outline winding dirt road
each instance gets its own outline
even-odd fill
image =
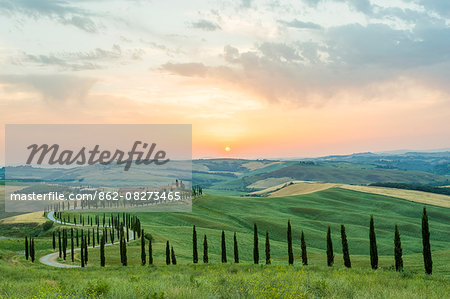
[[[39,259],[39,261],[43,264],[54,267],[61,268],[76,268],[81,267],[80,265],[76,265],[64,264],[58,262],[57,259],[59,256],[59,251],[57,252],[51,253],[44,256]],[[63,224],[62,222],[54,217],[54,212],[52,211],[47,214],[47,218],[52,221],[56,223]],[[64,225],[81,227],[85,227],[81,225],[77,225],[70,223],[65,223]],[[130,240],[134,239],[134,232],[131,230],[129,230],[130,238]],[[80,251],[80,248],[74,248],[74,251]],[[110,246],[114,244],[109,243],[107,244],[104,245],[106,246]],[[95,248],[100,247],[100,245],[96,243]],[[111,227],[107,225],[106,225],[105,227]],[[115,243],[114,245],[118,244],[119,243]],[[91,247],[89,248],[93,248],[95,247]]]

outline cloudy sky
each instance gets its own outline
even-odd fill
[[[193,123],[193,157],[231,156],[236,157],[295,157],[404,149],[422,150],[450,147],[450,0],[334,0],[258,1],[254,0],[208,1],[0,0],[0,118],[2,125],[11,123]],[[3,162],[4,131],[0,130],[1,154]],[[224,153],[225,146],[231,147],[231,152]]]

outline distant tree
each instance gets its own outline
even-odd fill
[[[344,263],[345,267],[350,268],[351,268],[351,262],[349,254],[348,243],[346,234],[345,227],[344,225],[341,225],[341,234],[342,248]]]
[[[234,234],[234,259],[235,263],[239,263],[239,257],[238,246],[236,232]]]
[[[173,245],[171,248],[171,261],[173,265],[176,265],[177,263],[175,255],[173,248]]]
[[[397,224],[396,226],[395,224],[394,243],[394,249],[395,267],[396,271],[402,271],[403,269],[402,249],[400,235]]]
[[[292,245],[292,236],[290,220],[288,220],[287,234],[288,250],[288,259],[289,265],[293,265],[294,261]]]
[[[76,229],[76,246],[79,247],[79,231],[80,230]]]
[[[166,244],[166,265],[170,265],[170,250],[169,241],[167,241]]]
[[[86,237],[85,235],[84,245],[85,245],[84,250],[85,266],[88,262],[88,245],[86,241]],[[87,230],[87,235],[89,235],[88,232]]]
[[[88,228],[86,232],[87,236],[87,244],[85,245],[90,245],[91,244],[90,239],[90,233]]]
[[[197,238],[196,227],[194,224],[193,229],[193,238],[192,236],[193,242],[193,262],[194,264],[198,263],[198,255],[197,242]],[[177,180],[177,184],[178,186],[178,182]]]
[[[63,259],[66,260],[67,252],[67,231],[65,228],[63,231]]]
[[[371,215],[370,220],[369,241],[370,239],[370,256],[371,266],[374,270],[378,268],[378,255],[377,250],[376,237],[374,225],[373,215]]]
[[[254,234],[253,251],[253,256],[254,264],[259,264],[259,254],[258,237],[257,226],[255,222],[254,224]]]
[[[208,248],[207,237],[208,236],[204,235],[203,248],[203,261],[204,263],[208,263]]]
[[[95,247],[96,240],[95,242],[96,239],[95,236],[95,232],[93,228],[92,231],[92,245],[94,249]]]
[[[100,241],[100,263],[103,268],[105,265],[105,235],[103,234]]]
[[[334,262],[334,255],[332,242],[331,235],[331,230],[330,226],[328,226],[327,235],[327,264],[330,268],[333,264]]]
[[[52,245],[54,251],[56,248],[55,231],[53,231],[52,234]]]
[[[59,254],[59,258],[63,257],[62,256],[62,251],[61,236],[61,231],[58,231],[58,240]]]
[[[222,263],[227,263],[226,245],[225,234],[223,230],[222,230],[221,247],[221,251]]]
[[[269,234],[267,230],[266,232],[265,247],[266,263],[267,264],[271,264],[270,255],[270,245]]]
[[[145,243],[144,230],[142,230],[141,237],[141,263],[143,267],[146,263],[146,250]]]
[[[152,245],[152,239],[149,239],[149,265],[153,265],[153,260]]]
[[[26,235],[25,240],[25,255],[27,261],[29,258],[29,250],[28,239]]]
[[[305,239],[304,233],[302,229],[301,236],[301,250],[302,260],[302,264],[306,266],[307,264],[308,266],[307,251]]]
[[[100,243],[99,228],[97,225],[97,232],[96,230],[97,236],[97,243]]]
[[[425,272],[427,274],[432,274],[432,259],[430,243],[430,234],[429,229],[428,218],[426,210],[426,207],[423,208],[422,223],[422,237],[423,249],[423,253]]]

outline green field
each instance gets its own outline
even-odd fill
[[[447,208],[427,206],[429,216],[433,257],[433,276],[424,275],[423,266],[421,232],[421,216],[423,205],[396,198],[335,188],[314,193],[294,196],[268,198],[240,197],[206,194],[195,199],[191,213],[137,213],[146,232],[153,236],[154,266],[140,266],[140,240],[132,241],[128,244],[128,267],[121,267],[118,245],[106,247],[106,269],[99,266],[99,248],[89,249],[89,263],[86,269],[58,269],[24,260],[23,252],[23,232],[36,236],[37,258],[51,252],[51,232],[64,226],[56,225],[46,231],[41,225],[21,227],[17,225],[1,226],[2,234],[10,237],[0,239],[0,270],[4,278],[0,284],[0,296],[60,298],[65,297],[94,297],[101,294],[111,298],[134,298],[138,297],[159,298],[189,298],[210,297],[217,298],[290,296],[295,297],[390,297],[403,298],[407,296],[442,298],[449,292],[450,266],[450,215]],[[270,233],[272,265],[252,265],[253,239],[253,223],[258,224],[260,263],[264,263],[264,238],[266,230]],[[393,229],[395,224],[399,225],[403,247],[405,272],[400,273],[393,272]],[[378,271],[370,270],[369,253],[369,216],[374,215],[380,261]],[[346,227],[353,269],[344,269],[342,259],[339,226],[343,223]],[[289,218],[292,224],[295,262],[294,267],[287,265],[286,225]],[[335,265],[331,268],[326,267],[326,229],[331,225],[335,255]],[[309,266],[301,267],[300,254],[300,230],[305,232],[308,249]],[[199,265],[192,265],[192,225],[197,225],[199,256]],[[165,266],[165,244],[168,239],[173,246],[177,257],[178,265]],[[221,230],[226,232],[228,265],[221,265]],[[202,265],[202,242],[204,234],[208,237],[210,265]],[[238,237],[240,260],[239,266],[233,263],[233,235],[235,231]],[[75,252],[75,264],[79,264],[79,252]],[[84,212],[84,216],[97,213]]]

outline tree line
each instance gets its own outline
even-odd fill
[[[101,228],[99,227],[85,230],[63,229],[58,232],[58,243],[59,257],[66,260],[66,255],[68,240],[68,231],[70,231],[71,247],[71,260],[74,261],[74,243],[78,247],[81,238],[81,268],[88,263],[88,247],[91,243],[94,249],[96,240],[100,247],[100,265],[105,266],[106,261],[104,248],[108,238],[108,229],[112,245],[114,242],[114,237],[116,233],[120,244],[121,265],[127,266],[127,242],[129,242],[129,229],[133,230],[134,239],[138,236],[141,240],[141,264],[146,266],[147,260],[149,265],[153,265],[153,251],[151,234],[148,240],[148,250],[146,245],[144,229],[137,230],[140,225],[139,219],[135,216],[123,213],[121,220],[119,215],[111,215],[109,221],[114,226]],[[426,208],[424,206],[422,216],[422,242],[425,273],[432,274],[432,259],[430,243],[430,233]],[[369,247],[371,268],[375,270],[378,268],[378,252],[373,214],[371,215],[369,225]],[[394,230],[394,259],[396,271],[403,271],[403,265],[402,248],[399,230],[396,224]],[[345,226],[341,224],[340,229],[344,266],[351,269],[351,262]],[[331,235],[331,227],[328,226],[326,237],[326,251],[327,263],[329,267],[333,266],[335,257]],[[259,239],[257,223],[253,224],[253,264],[259,264],[260,260]],[[294,261],[291,220],[287,221],[287,242],[288,264],[293,265]],[[195,265],[199,262],[197,232],[195,224],[192,233],[192,260]],[[35,257],[34,240],[25,236],[25,257],[33,262]],[[308,257],[304,231],[302,229],[300,239],[301,245],[301,261],[304,266],[308,265]],[[175,252],[173,247],[167,240],[166,245],[166,264],[177,264]],[[221,263],[227,263],[226,240],[225,230],[221,231]],[[271,264],[269,231],[265,231],[265,264]],[[239,249],[236,231],[233,236],[233,254],[235,263],[239,263]],[[208,241],[205,233],[203,237],[203,263],[209,263],[208,250]],[[99,223],[97,216],[92,219],[88,217],[88,223]],[[53,231],[53,249],[56,250],[56,233]],[[103,219],[103,225],[105,225],[106,219],[104,214]]]

